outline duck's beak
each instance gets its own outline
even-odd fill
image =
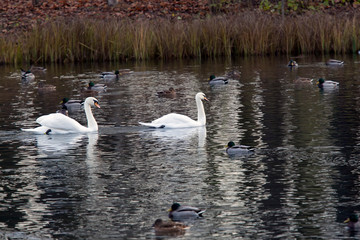
[[[166,211],[171,212],[173,210],[170,208]]]
[[[97,108],[101,108],[98,102],[95,102],[94,104]]]
[[[346,223],[350,222],[350,218],[348,218],[343,222]]]

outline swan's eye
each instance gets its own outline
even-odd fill
[[[94,102],[94,106],[97,106],[95,107],[100,108],[100,106],[98,102],[99,101],[93,100]]]

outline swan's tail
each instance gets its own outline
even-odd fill
[[[138,123],[141,124],[141,125],[153,128],[165,128],[165,125],[161,124],[146,123],[140,122]]]
[[[22,131],[31,132],[35,133],[36,134],[44,134],[48,135],[53,132],[52,131],[50,128],[42,126],[39,126],[41,127],[27,129],[21,128]]]

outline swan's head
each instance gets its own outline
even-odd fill
[[[87,104],[91,106],[96,106],[94,107],[100,108],[100,106],[97,99],[93,97],[89,97],[85,99],[85,104]]]
[[[206,97],[206,95],[204,93],[200,92],[196,94],[195,99],[199,98],[199,99],[207,101],[209,101]]]

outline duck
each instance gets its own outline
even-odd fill
[[[224,77],[215,77],[215,75],[211,75],[209,78],[209,84],[212,85],[221,85],[228,84],[228,78]]]
[[[254,153],[254,149],[249,146],[243,145],[234,145],[236,144],[232,141],[229,141],[226,147],[226,153],[229,155],[238,155],[245,154]]]
[[[324,80],[323,78],[319,78],[317,84],[320,89],[335,89],[339,86],[339,82],[337,82],[330,80]]]
[[[178,203],[173,203],[169,210],[169,218],[173,220],[192,219],[196,218],[203,217],[202,214],[207,210],[203,210],[199,208],[190,206],[183,206]]]
[[[288,64],[289,67],[297,67],[298,65],[298,63],[296,61],[292,60],[290,60]]]
[[[169,90],[165,90],[163,91],[157,92],[157,96],[160,97],[175,98],[176,96],[176,90],[172,87],[170,87]]]
[[[61,104],[67,107],[75,106],[79,106],[83,105],[84,101],[82,100],[77,100],[71,99],[71,100],[65,97],[65,98],[62,99],[60,103]]]
[[[35,79],[35,75],[29,70],[26,71],[21,68],[21,76],[22,80],[29,81],[33,80]]]
[[[207,125],[206,124],[206,118],[203,104],[202,100],[209,101],[206,97],[204,93],[200,92],[199,92],[195,95],[195,99],[197,107],[198,112],[198,116],[197,120],[194,120],[187,116],[181,114],[173,113],[168,114],[156,119],[149,123],[139,122],[141,125],[153,128],[167,128],[171,129],[180,128],[199,127]]]
[[[294,81],[294,83],[303,84],[301,83],[305,84],[312,83],[313,81],[313,79],[311,78],[300,77],[298,78]]]
[[[118,80],[119,78],[119,72],[120,74],[119,70],[114,71],[116,72],[102,72],[101,74],[101,78],[103,78],[105,80]]]
[[[344,64],[344,61],[333,59],[329,59],[326,63],[326,65],[333,66],[340,66]]]
[[[60,102],[62,109],[66,109],[67,113],[70,112],[74,112],[78,110],[80,110],[84,103],[84,101],[82,100],[73,99],[69,100],[69,99],[65,97]]]
[[[38,91],[41,92],[49,92],[56,91],[56,86],[49,84],[45,84],[44,82],[40,82],[38,85]]]
[[[349,231],[358,231],[360,230],[360,226],[359,219],[358,215],[354,213],[353,213],[343,222],[346,223],[347,223],[347,227]]]
[[[63,114],[59,113],[54,113],[42,116],[37,118],[36,122],[42,126],[34,128],[28,129],[22,129],[22,131],[32,132],[36,134],[60,134],[77,133],[81,133],[98,132],[98,125],[92,113],[91,107],[94,106],[100,108],[99,102],[96,98],[92,97],[87,97],[84,102],[84,108],[87,121],[87,127],[82,125],[75,120]]]
[[[106,91],[107,86],[104,84],[95,84],[94,82],[90,81],[86,90],[91,91],[98,91],[96,92]]]
[[[187,228],[188,229],[189,227],[183,223],[179,222],[169,221],[164,221],[161,219],[156,219],[155,223],[153,225],[155,232],[156,235],[161,236],[159,235],[173,236],[177,236],[184,235]]]

